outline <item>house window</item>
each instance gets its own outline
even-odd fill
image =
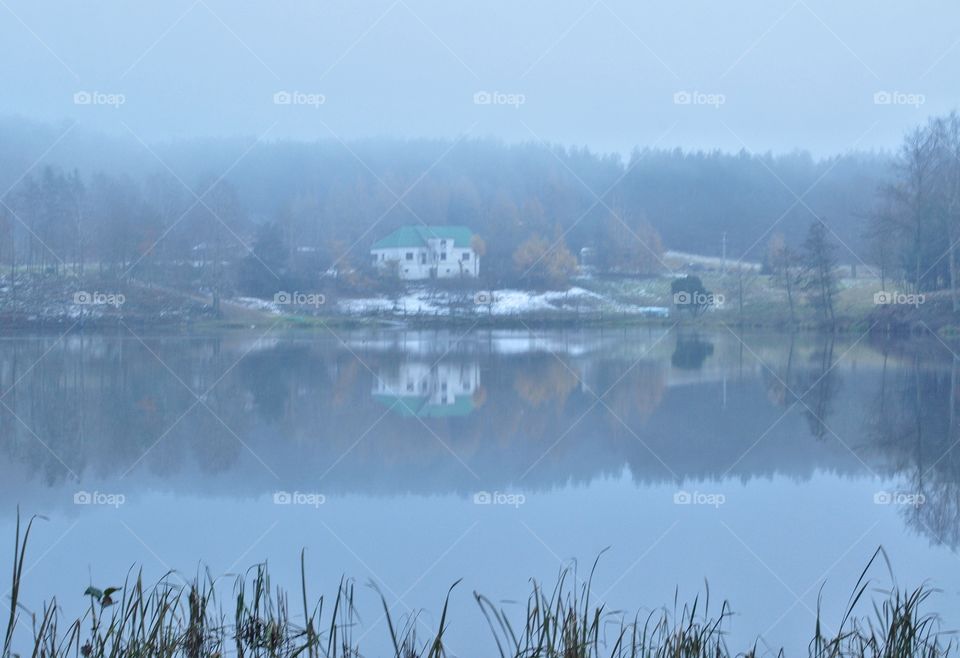
[[[412,261],[414,256],[413,252],[406,252],[406,254],[405,256],[407,261]]]
[[[447,256],[446,252],[442,252],[440,255],[440,260],[444,261],[447,260]]]
[[[446,239],[443,239],[440,241],[441,247],[445,247],[447,243]]]
[[[420,257],[420,264],[426,264],[427,260],[427,254],[423,252],[421,252]]]
[[[464,252],[462,255],[461,260],[464,261],[468,261],[470,260],[470,256],[469,252]]]

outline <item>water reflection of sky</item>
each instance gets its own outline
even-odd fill
[[[837,618],[860,571],[878,545],[885,545],[904,586],[929,579],[944,590],[934,601],[949,620],[958,621],[955,543],[957,501],[952,421],[955,375],[943,357],[916,357],[862,341],[791,340],[776,336],[684,335],[644,332],[436,335],[352,332],[333,339],[230,337],[219,339],[47,339],[3,341],[0,375],[6,408],[0,407],[4,439],[2,501],[49,517],[38,525],[28,561],[27,601],[34,606],[54,592],[65,606],[80,606],[86,584],[116,585],[131,564],[141,563],[153,578],[172,568],[190,576],[202,562],[216,574],[238,571],[268,557],[275,583],[298,584],[298,549],[306,546],[313,593],[333,593],[341,574],[377,582],[399,613],[409,608],[438,612],[447,586],[464,577],[454,597],[453,649],[461,655],[484,655],[490,638],[470,592],[477,590],[497,600],[524,601],[531,576],[551,583],[564,560],[579,558],[582,571],[605,547],[595,591],[614,610],[672,603],[675,592],[692,599],[708,579],[712,597],[732,601],[735,648],[742,649],[761,632],[771,642],[805,650],[821,584],[828,621]],[[77,491],[124,495],[121,506],[73,504]],[[372,627],[380,616],[372,591],[363,618]],[[274,504],[277,492],[301,495],[291,504]],[[919,507],[901,504],[907,494],[924,496]],[[12,537],[10,514],[0,531]],[[369,634],[382,643],[385,627]],[[878,586],[890,582],[877,570]]]

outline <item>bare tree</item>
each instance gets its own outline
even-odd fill
[[[943,219],[948,247],[946,254],[948,262],[949,282],[953,312],[960,310],[960,298],[958,298],[958,268],[956,247],[960,237],[960,117],[954,112],[946,117],[935,121],[932,127],[940,133],[939,148],[939,164],[938,168],[943,196]]]
[[[798,254],[788,246],[780,233],[771,237],[768,247],[768,264],[770,268],[772,278],[775,284],[783,288],[787,296],[791,324],[795,326],[797,322],[796,305],[797,290],[801,283],[800,258]]]
[[[941,136],[940,132],[927,126],[916,129],[905,138],[897,164],[900,175],[898,181],[884,190],[891,203],[890,226],[893,230],[887,232],[884,238],[894,240],[901,245],[901,259],[905,278],[912,281],[914,291],[924,290],[933,259],[930,255],[930,246],[933,240],[934,211],[937,176],[937,154]]]
[[[834,302],[837,290],[835,246],[828,238],[828,228],[822,220],[817,219],[811,225],[804,244],[803,265],[803,287],[811,303],[826,324],[834,325],[836,321]]]

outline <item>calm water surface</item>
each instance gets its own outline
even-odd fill
[[[957,361],[945,345],[916,356],[901,345],[852,338],[644,330],[621,331],[470,332],[348,331],[318,335],[262,333],[177,337],[138,335],[5,338],[0,341],[0,493],[4,510],[0,541],[12,541],[14,508],[43,515],[30,546],[25,604],[35,609],[54,593],[67,611],[80,612],[86,585],[117,586],[134,563],[155,579],[172,569],[188,577],[207,564],[214,575],[235,573],[268,559],[276,584],[298,587],[299,549],[306,547],[312,594],[333,593],[343,573],[360,584],[363,644],[372,655],[385,653],[386,628],[374,593],[361,586],[375,582],[399,615],[424,608],[422,633],[434,625],[447,587],[463,577],[453,596],[451,648],[457,656],[486,656],[495,650],[471,591],[483,592],[521,618],[531,577],[552,583],[560,569],[576,558],[582,577],[603,549],[593,593],[613,611],[648,609],[697,596],[708,580],[712,599],[728,598],[735,612],[729,643],[741,651],[760,636],[760,648],[786,645],[789,655],[805,654],[821,587],[827,624],[838,622],[854,582],[877,546],[886,547],[900,585],[932,584],[943,590],[932,599],[949,628],[960,628],[960,455],[955,417],[960,396]],[[877,588],[891,585],[885,569],[874,570]]]

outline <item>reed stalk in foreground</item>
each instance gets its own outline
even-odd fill
[[[22,530],[18,513],[7,625],[1,658],[215,658],[231,655],[244,658],[359,658],[364,655],[354,632],[360,627],[354,583],[342,578],[333,597],[309,603],[305,555],[301,550],[300,615],[292,612],[287,592],[272,586],[266,564],[258,564],[236,579],[226,600],[223,585],[207,573],[188,582],[172,583],[177,574],[169,573],[152,585],[145,585],[141,572],[129,574],[121,586],[86,589],[89,605],[83,617],[61,624],[61,612],[55,598],[31,614],[20,600],[24,561],[33,519]],[[534,581],[523,618],[516,620],[485,596],[473,593],[482,615],[474,617],[480,624],[484,618],[492,633],[497,658],[754,658],[756,647],[732,654],[726,645],[727,626],[733,613],[726,601],[712,617],[709,592],[687,604],[629,618],[590,601],[595,562],[587,580],[578,586],[576,568],[563,569],[551,590]],[[812,658],[939,658],[951,655],[954,641],[941,631],[938,618],[923,609],[933,591],[923,586],[910,590],[893,589],[872,603],[872,616],[856,616],[872,584],[866,576],[878,558],[887,556],[878,548],[859,577],[836,634],[826,633],[819,612],[807,653]],[[453,583],[445,598],[437,630],[421,641],[416,629],[428,627],[415,613],[397,619],[385,597],[378,591],[393,658],[444,658],[453,655],[446,639]],[[478,656],[478,648],[457,646],[461,656]],[[233,615],[226,615],[222,604],[228,603]]]

